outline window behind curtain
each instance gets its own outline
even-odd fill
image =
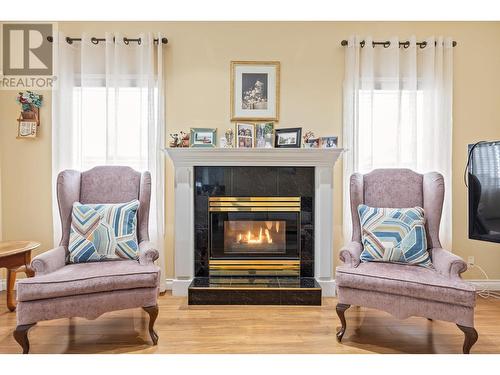
[[[85,170],[98,165],[112,164],[117,165],[126,165],[140,171],[148,169],[148,107],[147,89],[139,87],[120,87],[116,90],[103,87],[75,87],[73,93],[74,97],[73,104],[73,121],[80,124],[79,128],[81,133],[80,142],[82,168]]]
[[[376,89],[374,90],[359,90],[359,131],[358,139],[359,151],[358,155],[360,172],[366,173],[376,168],[406,168],[415,169],[417,165],[417,143],[423,136],[423,92],[419,90],[398,90]]]

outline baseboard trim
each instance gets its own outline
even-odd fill
[[[471,284],[475,286],[476,290],[495,291],[500,291],[500,279],[487,279],[489,280],[481,279],[471,279],[467,280],[464,280],[470,282]]]
[[[173,279],[171,288],[173,297],[174,296],[183,296],[187,297],[188,295],[188,288],[192,281],[192,279]]]
[[[317,278],[316,280],[321,287],[322,291],[322,297],[335,297],[336,295],[336,286],[335,281],[334,279],[328,280],[322,280]]]

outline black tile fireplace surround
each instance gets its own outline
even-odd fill
[[[263,167],[233,166],[229,167],[205,166],[194,167],[194,261],[195,279],[189,289],[189,304],[301,304],[316,305],[321,304],[321,289],[314,279],[314,203],[315,181],[314,167]],[[276,197],[283,200],[292,196],[300,202],[300,224],[298,228],[299,250],[296,261],[300,265],[295,282],[291,279],[268,277],[251,276],[237,280],[234,276],[226,279],[215,278],[210,269],[210,222],[209,201],[231,199],[238,199],[238,197],[267,197],[272,200]]]
[[[300,218],[300,277],[314,277],[314,214],[313,210],[314,204],[314,168],[310,167],[194,167],[194,174],[195,187],[194,208],[195,212],[194,219],[195,247],[194,251],[195,271],[195,277],[209,277],[209,222],[208,201],[210,197],[301,197]]]

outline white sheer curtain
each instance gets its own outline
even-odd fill
[[[451,223],[451,212],[452,102],[453,51],[451,38],[431,37],[425,39],[426,45],[422,48],[417,44],[414,36],[401,42],[410,41],[405,45],[400,47],[398,37],[391,37],[389,46],[372,46],[373,39],[369,36],[363,37],[351,36],[345,51],[345,69],[343,115],[343,147],[347,149],[343,159],[344,171],[344,211],[343,215],[344,235],[344,242],[349,242],[351,238],[351,220],[349,192],[349,176],[355,172],[366,173],[376,168],[409,168],[421,173],[436,171],[444,175],[445,183],[445,200],[441,225],[440,238],[443,245],[451,249],[452,230]],[[364,47],[359,46],[364,39]]]
[[[161,151],[164,147],[165,131],[163,57],[162,44],[154,45],[153,38],[163,38],[160,34],[145,33],[136,36],[141,39],[140,45],[136,42],[125,43],[120,33],[105,33],[105,42],[93,43],[90,35],[81,34],[81,42],[66,43],[64,34],[60,33],[53,43],[56,53],[55,66],[57,79],[53,97],[52,152],[53,167],[52,172],[54,182],[59,172],[65,169],[85,170],[97,165],[127,165],[139,171],[149,170],[152,175],[152,188],[149,232],[151,240],[157,245],[160,255],[159,264],[164,275],[165,270],[164,253],[164,161]],[[57,245],[60,239],[60,222],[54,183],[53,201],[54,240]],[[165,277],[162,277],[161,290],[165,290]]]

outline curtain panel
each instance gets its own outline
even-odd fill
[[[161,34],[144,33],[139,35],[141,43],[132,42],[128,45],[123,42],[123,36],[119,33],[106,33],[104,42],[92,43],[90,34],[81,34],[81,42],[67,43],[65,34],[59,33],[54,39],[56,86],[53,92],[52,113],[52,176],[55,183],[59,171],[67,169],[86,170],[97,165],[127,165],[139,171],[150,170],[152,177],[152,187],[149,229],[150,239],[157,247],[160,255],[159,264],[162,272],[161,290],[165,291],[164,228],[165,165],[162,150],[165,145],[165,106],[162,44],[154,45],[153,38],[162,38]],[[53,213],[54,243],[58,244],[61,234],[59,214],[54,183],[53,187]]]
[[[440,238],[444,247],[451,248],[452,236],[451,215],[452,183],[451,179],[452,165],[452,101],[453,79],[453,50],[451,38],[428,37],[424,49],[417,45],[415,36],[402,40],[396,37],[390,38],[390,47],[372,46],[373,37],[351,36],[345,49],[345,74],[343,86],[343,146],[346,150],[343,160],[344,185],[343,190],[343,227],[344,243],[351,240],[350,177],[355,172],[366,173],[377,168],[408,168],[421,173],[436,171],[444,175],[445,183],[445,198],[440,233]],[[407,40],[411,43],[406,48],[398,44]],[[359,46],[362,40],[366,41],[364,47]]]

